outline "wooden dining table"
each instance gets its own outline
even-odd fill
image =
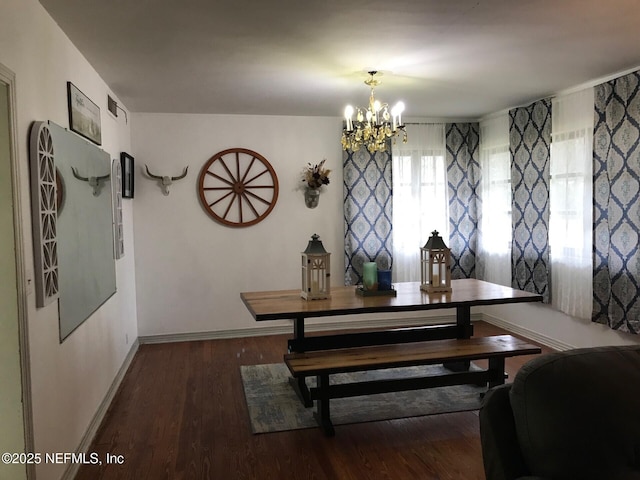
[[[330,298],[318,300],[304,300],[299,290],[243,292],[239,295],[255,320],[259,322],[286,319],[293,320],[292,338],[288,342],[288,353],[404,343],[455,338],[463,339],[472,337],[471,308],[475,306],[509,304],[541,301],[543,296],[475,279],[460,279],[451,281],[452,292],[446,293],[428,293],[421,290],[419,282],[406,282],[393,284],[395,295],[360,296],[356,293],[357,286],[331,286]],[[384,328],[344,333],[315,334],[311,336],[305,335],[305,323],[307,319],[373,313],[391,313],[425,311],[436,309],[456,309],[456,322],[442,325],[428,325],[406,328]],[[304,377],[291,383],[306,404],[311,404]],[[467,369],[469,363],[445,365],[452,369]]]

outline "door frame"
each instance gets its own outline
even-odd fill
[[[20,159],[17,137],[17,130],[16,77],[12,71],[0,63],[0,82],[6,84],[8,88],[10,161],[13,204],[13,212],[17,293],[17,305],[19,329],[19,342],[21,373],[25,452],[34,452],[33,416],[32,411],[31,373],[30,364],[27,303],[28,283],[25,264],[22,205],[20,191]],[[26,465],[27,479],[35,479],[35,465]]]

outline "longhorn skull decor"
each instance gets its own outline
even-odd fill
[[[168,188],[174,181],[182,179],[186,177],[188,170],[188,166],[184,168],[183,172],[181,175],[173,177],[165,176],[161,176],[153,174],[149,171],[148,167],[145,163],[146,174],[151,178],[157,180],[162,189],[164,196],[169,195],[169,191]]]
[[[88,182],[91,187],[93,187],[93,196],[99,196],[102,186],[102,182],[107,179],[110,178],[110,174],[102,176],[94,176],[86,177],[80,176],[76,168],[75,167],[71,167],[74,177],[79,180]]]

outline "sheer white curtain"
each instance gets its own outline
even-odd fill
[[[481,203],[477,266],[479,278],[495,283],[511,287],[511,250],[512,228],[511,162],[509,146],[509,114],[505,113],[480,122],[480,159],[482,178],[480,195]]]
[[[551,253],[552,292],[552,304],[560,310],[570,315],[581,318],[590,318],[592,310],[592,202],[594,95],[593,87],[578,92],[554,98],[552,105],[552,137],[550,167],[551,180],[550,191],[550,226],[549,230]]]
[[[433,230],[437,230],[447,242],[449,231],[449,222],[445,154],[445,124],[430,124],[428,125],[407,125],[408,142],[404,144],[399,143],[393,146],[392,152],[393,202],[393,281],[420,281],[420,259],[419,250],[425,243]]]

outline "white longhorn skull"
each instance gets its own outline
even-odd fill
[[[186,177],[188,170],[188,166],[184,168],[184,170],[182,174],[178,176],[174,177],[167,176],[163,176],[152,174],[149,170],[147,165],[145,164],[146,173],[149,177],[153,179],[158,180],[159,184],[160,185],[165,196],[169,194],[168,186],[172,184],[174,181],[182,179]]]
[[[101,182],[109,178],[110,174],[102,176],[96,176],[86,177],[80,176],[76,168],[71,166],[73,176],[79,180],[88,182],[93,189],[93,195],[98,197],[102,184]]]

